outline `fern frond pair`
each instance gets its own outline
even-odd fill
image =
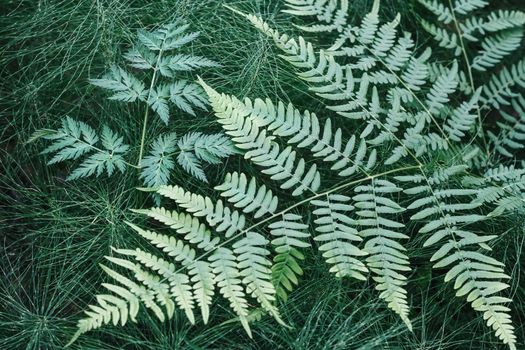
[[[175,133],[161,135],[152,143],[150,153],[143,160],[141,164],[142,168],[140,177],[144,179],[144,184],[149,187],[157,187],[161,185],[167,185],[170,181],[170,174],[175,167],[175,161],[187,172],[194,177],[205,182],[208,182],[207,178],[203,169],[203,163],[213,164],[217,164],[221,163],[222,159],[238,152],[234,147],[230,140],[220,133],[207,135],[199,132],[191,132],[186,134],[178,140]]]
[[[155,187],[169,183],[171,174],[177,163],[190,175],[207,183],[207,178],[203,169],[204,164],[219,164],[225,158],[237,152],[230,140],[222,134],[205,134],[198,132],[190,132],[178,139],[175,133],[160,134],[152,143],[150,153],[142,159],[146,138],[149,107],[167,124],[169,117],[169,103],[173,104],[183,111],[195,115],[195,107],[205,110],[208,103],[201,86],[182,78],[171,83],[158,83],[159,77],[174,79],[176,74],[200,68],[205,68],[219,66],[215,62],[203,57],[184,54],[172,54],[172,51],[180,48],[198,37],[198,32],[187,33],[188,25],[180,22],[175,22],[160,27],[152,31],[139,30],[137,44],[123,56],[132,68],[152,73],[148,89],[145,82],[126,70],[115,66],[102,79],[89,79],[93,85],[109,90],[112,94],[108,99],[126,102],[142,102],[148,104],[145,116],[138,165],[134,165],[124,159],[130,147],[124,143],[122,138],[104,126],[100,138],[88,124],[67,117],[59,130],[43,130],[35,132],[33,140],[40,137],[55,142],[41,153],[54,154],[48,165],[80,158],[89,155],[67,178],[72,180],[93,175],[99,176],[105,171],[109,177],[117,170],[123,172],[128,167],[140,168],[140,176],[146,186]]]
[[[388,194],[402,190],[384,179],[371,179],[371,186],[360,186],[355,189],[356,194],[353,198],[359,219],[350,219],[353,206],[346,203],[351,199],[341,194],[327,193],[325,197],[317,193],[322,184],[315,179],[321,175],[317,170],[318,166],[314,163],[304,178],[298,177],[292,158],[278,176],[273,175],[270,179],[283,183],[280,188],[287,189],[289,184],[296,186],[292,196],[310,192],[316,199],[310,202],[317,208],[312,213],[319,216],[315,221],[318,234],[314,239],[322,243],[319,249],[329,264],[334,265],[330,270],[340,277],[348,276],[359,279],[365,279],[363,274],[370,270],[377,274],[378,289],[383,292],[379,296],[389,302],[389,306],[411,327],[408,315],[404,277],[397,271],[407,271],[407,258],[401,251],[405,249],[392,239],[408,237],[392,230],[404,226],[384,217],[383,214],[396,214],[404,209],[382,194]],[[287,143],[310,149],[314,158],[337,163],[330,168],[343,176],[351,176],[357,172],[365,174],[375,165],[376,153],[372,152],[366,163],[362,163],[366,148],[364,144],[350,156],[355,146],[345,147],[348,151],[341,155],[341,129],[334,140],[336,147],[331,146],[332,135],[330,120],[326,122],[322,137],[319,132],[319,124],[315,115],[308,112],[301,113],[292,106],[285,107],[280,101],[276,106],[269,101],[245,99],[243,103],[233,96],[220,94],[201,81],[209,96],[211,104],[221,124],[238,148],[246,149],[245,158],[262,167],[275,168],[274,164],[294,153],[290,145],[281,153],[277,151],[271,153],[267,150],[280,150],[272,138],[288,139]],[[286,248],[280,247],[287,255],[275,259],[279,262],[288,259],[292,249],[307,247],[300,239],[308,237],[301,231],[307,227],[303,224],[294,222],[299,217],[287,215],[280,224],[270,224],[272,236],[276,234],[275,228],[284,236],[271,242],[275,245],[286,242]],[[362,249],[355,245],[363,239],[367,241]],[[359,258],[369,254],[365,265]],[[341,173],[339,163],[349,167]],[[355,145],[355,137],[347,143]],[[295,280],[294,271],[290,269],[290,275]],[[298,168],[305,168],[300,159]],[[315,168],[315,176],[310,175]],[[228,181],[235,179],[229,176]]]
[[[129,167],[136,167],[125,160],[130,147],[124,143],[123,138],[104,125],[100,136],[86,123],[67,117],[62,121],[62,127],[57,130],[42,130],[35,133],[34,138],[42,138],[53,143],[41,152],[44,154],[53,154],[52,158],[48,161],[48,165],[85,158],[68,176],[67,180],[73,180],[94,175],[98,177],[105,172],[110,178],[117,170],[122,173]],[[203,134],[199,132],[189,132],[178,140],[175,133],[160,135],[151,145],[150,153],[141,161],[140,176],[146,186],[153,187],[169,184],[171,176],[171,172],[175,169],[176,163],[192,176],[207,183],[207,178],[203,169],[203,163],[212,164],[219,164],[225,158],[239,152],[224,134]]]

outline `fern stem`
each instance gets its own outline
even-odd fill
[[[296,203],[277,213],[262,220],[239,232],[228,239],[217,245],[208,251],[195,258],[195,261],[199,261],[211,254],[217,249],[222,247],[230,243],[241,236],[265,223],[285,214],[290,211],[300,206],[318,198],[325,196],[351,186],[380,177],[408,170],[417,169],[422,170],[422,165],[414,165],[390,170],[377,174],[368,176],[355,180],[347,182],[321,193],[317,193],[310,197]],[[188,266],[183,266],[173,273],[178,273],[186,269]],[[166,279],[161,279],[162,283]]]
[[[469,59],[464,42],[461,30],[455,13],[453,3],[452,5],[452,0],[449,0],[449,5],[453,19],[455,28],[458,36],[464,60],[467,67],[467,71],[469,78],[469,82],[471,86],[472,92],[474,93],[476,89],[475,86],[472,70]],[[476,134],[481,135],[483,144],[488,157],[490,154],[485,134],[483,130],[483,122],[481,116],[481,108],[478,104],[477,108],[478,120],[479,127]]]
[[[144,151],[145,141],[150,107],[148,104],[149,98],[150,100],[152,90],[155,84],[158,69],[162,56],[163,52],[164,51],[160,50],[154,69],[151,82],[146,101],[146,109],[143,120],[143,125],[141,139],[139,155],[137,163],[137,166],[140,170],[141,166],[141,163]]]
[[[143,125],[141,138],[140,149],[137,164],[137,168],[141,169],[141,163],[143,155],[144,149],[146,132],[147,128],[148,116],[149,110],[149,106],[146,106],[146,110],[143,121]]]

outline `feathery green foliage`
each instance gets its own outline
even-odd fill
[[[498,236],[477,234],[465,226],[493,217],[479,210],[484,203],[475,197],[481,190],[453,187],[453,182],[460,183],[470,165],[461,142],[476,139],[481,87],[469,92],[461,90],[461,74],[458,60],[432,71],[430,49],[418,54],[410,34],[398,34],[399,16],[390,22],[380,24],[378,0],[357,27],[346,23],[347,1],[337,3],[338,12],[330,3],[289,0],[287,13],[303,16],[315,16],[329,25],[298,27],[309,32],[322,33],[336,30],[343,33],[331,47],[317,52],[312,44],[302,37],[295,39],[278,32],[257,16],[241,14],[272,40],[283,53],[281,57],[297,69],[297,75],[309,83],[311,91],[327,102],[326,110],[356,126],[356,133],[347,137],[339,127],[334,132],[332,118],[318,118],[316,114],[267,99],[241,100],[234,96],[219,93],[201,80],[219,124],[248,161],[261,169],[262,177],[297,199],[291,206],[278,210],[279,195],[257,186],[257,181],[239,173],[228,174],[223,184],[216,187],[235,209],[218,200],[188,192],[177,186],[159,188],[155,192],[171,199],[187,212],[184,217],[203,220],[219,243],[197,254],[188,244],[200,243],[199,239],[187,243],[133,226],[138,233],[173,257],[180,267],[170,267],[170,274],[191,273],[193,264],[202,263],[214,273],[209,285],[216,284],[249,335],[249,306],[251,300],[280,321],[275,302],[277,296],[284,300],[302,273],[303,250],[310,247],[308,224],[295,211],[309,204],[313,206],[315,230],[314,241],[335,276],[364,280],[370,272],[380,296],[412,331],[406,273],[412,269],[404,242],[412,236],[405,228],[417,225],[420,234],[428,235],[423,247],[438,246],[430,259],[435,268],[449,268],[444,282],[454,280],[458,298],[464,296],[476,311],[480,312],[502,342],[515,349],[517,340],[507,304],[512,300],[498,294],[510,286],[500,281],[510,278],[504,272],[504,264],[477,250],[492,250],[487,243]],[[180,297],[165,284],[171,277],[155,271],[165,271],[163,258],[149,257],[141,262],[144,266],[119,260],[116,264],[135,272],[138,284],[106,268],[107,272],[162,319],[173,314],[169,301]],[[109,313],[128,313],[135,309],[118,307],[130,302],[127,298],[93,307],[79,323],[78,335],[110,321]],[[475,64],[486,69],[495,66],[494,59],[507,55],[502,43],[490,42]],[[327,172],[345,179],[339,186],[325,188],[322,182]],[[190,291],[203,282],[186,275],[180,287]],[[151,216],[181,217],[162,208],[141,211]],[[482,6],[483,2],[462,2],[456,11],[467,12]],[[192,298],[200,305],[209,304],[210,291]],[[181,305],[192,324],[195,319],[186,311],[193,308],[189,301]],[[407,210],[421,210],[410,217],[403,213]],[[452,99],[453,94],[464,92],[463,99]],[[261,232],[269,232],[273,240],[267,239]],[[443,156],[449,159],[436,169]],[[265,247],[273,245],[273,254]],[[388,99],[381,100],[380,90]]]
[[[90,12],[81,21],[73,14],[66,27],[62,16],[71,4],[55,1],[30,4],[48,36],[10,34],[13,24],[5,29],[8,50],[20,49],[21,60],[9,61],[15,51],[0,52],[1,72],[21,71],[6,78],[10,109],[0,114],[14,114],[1,135],[20,130],[2,144],[5,170],[0,178],[1,230],[8,232],[1,248],[0,347],[58,348],[71,338],[78,311],[89,304],[74,337],[97,328],[69,346],[82,349],[265,348],[493,348],[522,346],[524,296],[519,277],[524,217],[522,31],[520,5],[476,0],[427,1],[427,7],[408,1],[396,17],[397,4],[382,1],[306,0],[243,2],[230,5],[258,15],[230,16],[223,2],[182,1],[172,6],[165,2],[125,4],[118,0],[82,1],[75,5],[77,14],[90,7]],[[34,143],[24,147],[25,156],[11,155],[18,140],[28,139],[27,129],[43,128],[33,136],[48,139],[46,160],[57,159],[55,167],[40,166]],[[445,48],[428,39],[413,17],[423,19],[448,41]],[[200,38],[186,28],[171,41],[164,38],[187,24],[160,26],[183,13]],[[121,52],[119,42],[128,41],[136,27],[154,28],[140,31],[135,44]],[[94,76],[93,83],[107,87],[108,98],[81,83]],[[27,60],[39,43],[49,43],[49,53]],[[73,179],[106,173],[109,178],[62,182],[62,173]],[[204,67],[206,83],[193,83],[192,73]],[[65,117],[59,130],[54,123],[63,115],[79,115],[86,123]],[[211,102],[216,121],[202,118]],[[476,42],[460,35],[469,24]],[[128,212],[128,208],[147,208],[152,192],[156,207]],[[50,49],[65,38],[67,50]],[[139,178],[148,189],[135,191]],[[68,37],[53,34],[72,31]],[[482,327],[485,320],[494,331]]]
[[[149,108],[144,117],[143,135],[140,146],[139,165],[135,166],[124,159],[130,147],[124,143],[123,138],[104,126],[100,137],[86,123],[67,117],[59,130],[38,130],[32,136],[31,141],[41,138],[55,142],[41,153],[46,154],[55,153],[49,165],[71,160],[75,160],[89,153],[93,153],[68,176],[69,181],[95,174],[97,177],[105,171],[109,177],[118,169],[122,174],[128,166],[140,169],[140,176],[146,186],[153,187],[168,184],[175,165],[174,156],[177,155],[176,161],[188,174],[207,183],[202,163],[213,164],[220,164],[221,160],[237,152],[230,141],[221,134],[203,134],[199,132],[190,132],[178,140],[175,133],[160,135],[151,145],[151,149],[148,155],[142,159]],[[153,71],[149,89],[145,88],[146,84],[131,73],[119,67],[113,67],[105,77],[100,79],[90,79],[91,84],[113,92],[109,99],[124,102],[145,102],[167,125],[169,117],[168,99],[187,114],[195,115],[192,105],[206,110],[206,101],[201,88],[197,85],[186,80],[178,80],[171,84],[162,84],[158,86],[158,75],[173,79],[177,71],[191,71],[198,68],[218,66],[216,63],[203,57],[179,54],[169,55],[170,51],[177,49],[192,41],[198,36],[197,32],[186,34],[189,25],[175,22],[152,31],[138,30],[138,43],[123,56],[131,67],[140,70]],[[100,140],[101,148],[97,146]]]

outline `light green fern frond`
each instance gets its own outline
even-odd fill
[[[495,206],[494,210],[488,216],[498,216],[507,213],[522,212],[525,208],[525,169],[512,166],[506,166],[500,165],[500,167],[487,170],[483,177],[468,176],[463,179],[463,184],[473,189],[477,189],[477,193],[475,203],[489,204]]]
[[[429,234],[429,238],[425,241],[424,246],[439,246],[430,260],[435,262],[434,268],[449,268],[445,278],[445,283],[455,279],[454,287],[457,291],[456,296],[467,296],[467,300],[476,311],[482,312],[488,326],[493,328],[497,337],[512,349],[516,349],[516,338],[509,313],[510,309],[505,305],[510,299],[496,295],[509,286],[499,280],[511,278],[503,272],[503,264],[485,254],[479,250],[491,250],[487,243],[496,237],[491,235],[480,235],[469,230],[468,225],[487,219],[485,215],[476,214],[473,210],[482,204],[470,200],[477,192],[476,190],[456,188],[451,185],[455,176],[462,173],[466,168],[465,166],[453,166],[439,171],[428,177],[424,175],[413,175],[397,177],[398,181],[415,183],[415,187],[405,189],[405,193],[419,197],[409,205],[408,210],[418,210],[416,214],[412,215],[411,220],[425,220],[426,222],[418,232],[422,234]]]
[[[255,178],[251,178],[248,184],[247,176],[243,173],[227,173],[223,184],[215,187],[215,190],[221,191],[221,196],[226,197],[228,202],[232,203],[236,207],[242,208],[244,213],[250,213],[255,211],[254,216],[256,219],[266,214],[273,214],[277,208],[278,204],[278,197],[274,195],[271,190],[267,190],[265,184],[258,188]]]
[[[303,26],[296,26],[302,30],[312,32],[329,32],[336,31],[340,33],[346,29],[349,6],[348,0],[286,0],[286,9],[282,12],[297,16],[310,17],[315,16],[317,20],[315,24]]]
[[[495,66],[503,60],[503,58],[509,55],[520,47],[523,37],[523,29],[515,29],[493,36],[495,37],[489,37],[481,43],[482,49],[472,60],[472,68],[479,71],[484,71]]]
[[[273,141],[274,137],[269,135],[262,127],[272,122],[278,115],[282,118],[283,109],[276,111],[272,103],[257,100],[253,103],[247,98],[244,103],[232,96],[221,95],[206,84],[201,79],[201,83],[208,94],[212,106],[227,135],[231,136],[233,141],[238,148],[246,152],[245,158],[250,159],[256,164],[264,168],[263,173],[270,175],[272,180],[287,180],[281,185],[282,189],[295,188],[291,195],[298,196],[307,190],[314,192],[320,187],[320,175],[315,164],[307,168],[305,160],[301,158],[297,159],[297,153],[289,146],[282,150],[279,145]]]
[[[482,104],[481,108],[488,108],[492,107],[498,109],[502,106],[509,105],[512,98],[520,95],[516,92],[516,88],[525,88],[525,59],[513,65],[510,68],[504,67],[499,74],[494,74],[489,82],[483,86],[483,93],[480,99],[483,104]]]
[[[119,67],[114,66],[102,79],[90,79],[89,82],[94,85],[108,90],[114,93],[108,99],[126,102],[134,102],[138,100],[145,101],[149,92],[145,87],[144,83],[130,73]]]
[[[320,200],[315,200],[310,203],[315,207],[312,213],[318,217],[314,221],[317,234],[314,239],[321,244],[318,248],[322,253],[328,264],[334,265],[329,271],[340,277],[349,276],[361,280],[366,280],[365,274],[369,271],[364,264],[359,258],[368,254],[355,245],[363,240],[356,229],[356,221],[350,217],[350,213],[354,208],[350,203],[351,198],[340,194],[330,194]]]
[[[369,185],[362,185],[355,188],[355,194],[352,198],[355,204],[357,217],[355,224],[361,229],[357,234],[365,240],[365,245],[363,249],[367,256],[366,260],[367,266],[373,274],[373,279],[377,283],[376,288],[380,292],[380,297],[388,303],[388,307],[397,313],[411,331],[413,326],[408,316],[409,312],[407,297],[407,292],[405,288],[407,278],[402,274],[411,270],[408,257],[405,253],[406,249],[397,240],[410,238],[401,231],[405,225],[386,217],[396,215],[406,210],[388,197],[403,190],[390,181],[382,179],[373,179]]]
[[[142,168],[140,177],[142,178],[146,186],[155,187],[169,183],[171,171],[175,168],[175,163],[173,160],[172,155],[176,150],[176,142],[177,138],[175,133],[169,133],[171,134],[160,135],[151,145],[151,149],[149,155],[142,160]]]

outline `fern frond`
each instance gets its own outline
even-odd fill
[[[313,45],[302,38],[292,39],[270,27],[267,23],[255,16],[243,14],[255,27],[273,39],[276,44],[284,53],[282,57],[292,65],[299,68],[298,76],[312,84],[310,90],[331,103],[337,100],[337,105],[329,105],[328,108],[347,118],[366,120],[366,126],[360,137],[365,138],[377,129],[391,135],[386,139],[383,134],[382,141],[399,139],[400,136],[392,135],[388,125],[384,124],[386,108],[381,105],[378,92],[388,86],[389,101],[402,101],[416,106],[419,111],[414,112],[417,124],[408,118],[399,121],[411,128],[410,134],[405,134],[402,147],[396,150],[390,164],[412,153],[417,156],[434,149],[448,149],[449,141],[439,122],[431,111],[438,111],[449,99],[449,95],[456,91],[459,79],[456,65],[445,72],[426,100],[420,96],[421,87],[428,82],[430,76],[427,61],[432,54],[429,48],[417,57],[413,51],[414,43],[408,35],[400,36],[396,34],[398,18],[380,26],[377,15],[379,2],[375,2],[372,10],[363,20],[352,45],[316,53]],[[344,55],[356,58],[345,65],[338,64],[335,59],[339,52],[346,49]],[[430,121],[438,132],[429,132]],[[394,57],[398,52],[402,57]]]
[[[187,275],[177,272],[174,264],[170,263],[163,259],[137,248],[136,250],[114,249],[115,252],[123,255],[135,257],[133,258],[143,266],[150,269],[158,274],[168,281],[169,287],[162,283],[158,283],[163,287],[162,293],[164,302],[169,309],[167,312],[168,317],[171,317],[174,311],[174,306],[171,298],[174,297],[179,307],[184,310],[187,317],[191,324],[195,324],[195,320],[193,312],[194,306],[193,297],[189,283],[189,279]],[[133,269],[140,269],[135,265]]]
[[[134,323],[141,303],[154,312],[154,313],[162,322],[165,318],[164,313],[161,308],[156,302],[155,297],[155,292],[150,290],[144,286],[131,280],[119,273],[101,264],[102,269],[111,277],[122,286],[107,283],[103,284],[104,287],[119,296],[107,295],[98,295],[97,298],[99,305],[89,305],[89,311],[85,311],[87,317],[80,320],[77,325],[78,330],[69,342],[67,346],[76,340],[80,335],[89,331],[100,327],[111,322],[115,324],[120,320],[123,325],[129,317]],[[124,264],[128,263],[134,266],[135,265],[125,260],[119,259]]]
[[[111,323],[116,326],[119,322],[123,327],[129,318],[132,322],[136,322],[136,316],[138,313],[140,305],[139,300],[134,294],[127,289],[122,287],[110,284],[104,283],[103,286],[110,291],[114,292],[118,297],[111,294],[101,294],[96,296],[98,305],[88,305],[89,311],[85,311],[87,317],[78,321],[77,326],[77,330],[69,342],[64,346],[67,347],[70,345],[81,335],[87,332],[101,327],[105,324]]]
[[[159,117],[164,123],[168,123],[170,116],[169,106],[170,102],[176,105],[181,110],[195,116],[194,108],[206,110],[206,99],[199,85],[183,80],[178,80],[171,83],[159,83],[162,77],[167,78],[173,78],[175,73],[182,71],[190,71],[201,68],[217,67],[217,63],[204,57],[180,53],[174,54],[170,51],[177,49],[194,40],[200,33],[187,33],[188,25],[176,20],[153,30],[139,30],[137,35],[138,41],[124,56],[130,66],[140,70],[152,70],[153,74],[148,83],[150,88],[146,89],[144,82],[120,67],[112,67],[109,73],[101,79],[89,79],[92,84],[109,90],[114,93],[108,99],[130,102],[141,101],[146,103]]]
[[[131,49],[122,56],[126,59],[131,67],[142,70],[154,69],[157,61],[157,56],[153,52],[146,48],[142,45],[137,45]]]
[[[168,102],[170,98],[170,86],[163,84],[150,90],[147,102],[153,111],[156,112],[160,119],[167,125],[170,117],[169,108]]]
[[[171,318],[174,310],[174,304],[169,295],[169,285],[160,281],[160,277],[143,270],[141,266],[125,259],[110,257],[105,257],[111,262],[116,265],[120,266],[132,272],[135,278],[140,284],[135,285],[144,290],[141,300],[146,306],[152,310],[161,322],[165,321],[165,317]],[[128,287],[129,287],[131,280],[119,274],[110,274],[107,270],[106,272],[118,282]],[[160,306],[165,306],[165,314]]]
[[[91,127],[84,123],[73,119],[67,116],[62,122],[62,127],[57,131],[47,133],[43,136],[45,139],[55,141],[40,153],[44,154],[48,154],[56,152],[52,159],[48,161],[48,165],[54,164],[68,160],[74,160],[91,151],[93,146],[99,141],[99,138]]]
[[[249,231],[244,238],[238,241],[233,245],[234,253],[237,255],[238,265],[247,293],[252,295],[266,311],[273,315],[273,317],[283,323],[280,319],[279,312],[274,304],[276,291],[272,281],[272,273],[271,269],[272,263],[267,257],[270,253],[265,247],[269,244],[268,240],[258,233]]]
[[[491,12],[487,17],[480,17],[476,16],[468,17],[463,22],[459,23],[460,30],[461,30],[465,39],[472,42],[477,42],[488,33],[494,33],[521,27],[525,24],[525,13],[520,11],[499,10]]]
[[[492,142],[495,150],[500,154],[507,157],[514,158],[517,152],[525,147],[525,99],[522,95],[516,98],[511,100],[511,105],[517,115],[513,115],[503,111],[500,112],[503,119],[499,122],[496,123],[500,129],[498,135],[488,130],[488,135]]]
[[[329,194],[322,200],[314,200],[310,203],[317,208],[312,212],[319,217],[314,221],[317,234],[313,239],[321,244],[318,248],[322,253],[328,264],[334,265],[329,271],[339,277],[344,277],[348,276],[361,280],[366,280],[365,274],[369,271],[359,259],[357,258],[368,254],[356,246],[354,242],[360,242],[362,239],[355,228],[356,222],[347,215],[355,208],[349,203],[351,198],[340,194]]]
[[[315,16],[318,22],[324,23],[305,26],[297,26],[300,30],[311,32],[329,32],[333,31],[342,32],[347,23],[347,19],[349,6],[348,0],[294,0],[286,0],[286,4],[287,8],[282,12],[293,15],[300,16]]]
[[[496,35],[492,37],[488,37],[481,43],[482,49],[472,61],[472,68],[479,71],[485,71],[489,68],[491,68],[502,62],[503,58],[509,55],[521,46],[521,44],[523,37],[523,29],[517,29],[511,30]]]
[[[267,190],[265,184],[258,188],[255,178],[251,178],[249,184],[245,173],[227,173],[223,184],[215,187],[215,190],[221,191],[221,196],[226,197],[228,202],[232,203],[236,208],[241,208],[244,213],[256,212],[252,216],[256,219],[266,214],[273,214],[277,208],[278,204],[278,197],[274,195],[271,190]]]
[[[177,72],[182,71],[190,71],[201,68],[218,67],[219,64],[207,58],[199,56],[195,56],[186,54],[175,54],[163,58],[159,63],[159,70],[163,76],[172,78]]]
[[[288,292],[293,291],[293,286],[298,284],[298,276],[302,275],[303,271],[297,260],[304,260],[304,256],[299,249],[310,247],[309,243],[304,241],[311,235],[304,231],[308,229],[308,226],[300,222],[301,218],[299,215],[288,213],[282,215],[281,219],[269,225],[270,233],[274,238],[271,243],[275,248],[276,255],[275,255],[272,268],[272,282],[275,287],[277,295],[283,300],[287,300]]]
[[[455,60],[452,66],[448,71],[446,75],[441,75],[433,84],[427,96],[427,104],[431,113],[435,115],[439,114],[441,110],[450,100],[449,96],[455,91],[458,86],[459,82],[458,71],[458,64]]]
[[[156,187],[168,184],[170,179],[170,172],[176,167],[172,155],[177,148],[176,145],[177,138],[175,133],[168,133],[170,134],[160,135],[151,145],[151,149],[149,155],[143,158],[141,165],[141,174],[140,176],[143,180],[145,185],[149,187]]]
[[[208,182],[204,171],[202,167],[202,162],[196,155],[194,151],[195,141],[200,135],[200,133],[188,133],[181,138],[178,143],[178,147],[180,151],[179,155],[177,157],[177,161],[182,167],[185,171],[194,177],[205,182]]]
[[[424,175],[417,175],[396,177],[399,181],[416,183],[415,187],[405,190],[405,193],[412,195],[421,195],[422,197],[412,202],[407,209],[419,211],[410,218],[414,220],[430,220],[420,228],[419,233],[424,234],[430,234],[429,238],[425,241],[424,246],[432,246],[440,243],[440,247],[430,259],[436,262],[434,268],[450,267],[445,277],[445,283],[455,279],[454,287],[458,297],[467,295],[467,299],[476,311],[482,312],[488,326],[493,328],[497,337],[512,349],[516,349],[516,338],[509,314],[510,309],[501,304],[507,303],[510,299],[494,295],[507,288],[507,284],[498,280],[509,278],[503,271],[503,264],[483,253],[479,252],[479,248],[491,250],[486,243],[497,236],[482,236],[468,230],[468,225],[486,219],[486,217],[471,212],[481,204],[466,200],[478,192],[475,190],[455,188],[447,186],[456,176],[465,170],[466,166],[453,166],[437,172],[429,178]],[[447,243],[441,243],[447,237]]]
[[[184,240],[192,244],[205,251],[209,251],[216,248],[216,247],[220,241],[220,237],[212,237],[211,232],[196,218],[188,214],[182,213],[178,213],[174,211],[170,211],[160,207],[143,210],[133,210],[134,212],[146,215],[168,226],[173,229],[178,233],[184,235]]]
[[[230,303],[231,308],[234,310],[248,335],[252,338],[251,330],[248,321],[248,304],[246,300],[245,294],[241,284],[241,280],[242,276],[238,269],[235,255],[230,249],[222,247],[216,250],[210,258],[211,266],[216,277],[216,282],[219,287],[220,292]]]
[[[206,98],[200,86],[185,80],[180,80],[170,85],[169,86],[169,97],[170,101],[176,105],[179,109],[192,115],[195,115],[194,107],[204,110],[206,110],[206,106],[207,102]]]
[[[478,102],[481,92],[481,88],[479,88],[471,97],[470,101],[463,102],[460,106],[453,110],[446,122],[443,128],[449,138],[459,143],[474,126],[478,117],[476,112],[478,107]]]
[[[46,133],[41,137],[54,142],[41,152],[44,154],[55,154],[48,162],[49,165],[54,164],[68,160],[76,160],[86,155],[91,153],[66,179],[72,180],[93,175],[99,176],[105,171],[109,177],[117,170],[123,173],[126,169],[127,165],[123,157],[129,149],[128,145],[124,144],[123,139],[106,126],[102,127],[102,132],[100,138],[90,126],[82,122],[67,117],[62,122],[62,126],[59,130]]]
[[[437,42],[440,47],[447,49],[453,50],[455,56],[459,56],[461,53],[461,48],[460,41],[457,34],[444,29],[437,26],[428,21],[422,20],[421,22],[422,26],[433,38]]]
[[[191,133],[191,137],[193,145],[193,149],[196,157],[205,162],[211,164],[220,164],[222,160],[234,154],[239,153],[230,139],[221,133],[211,134],[203,134],[198,132],[196,133]]]
[[[377,284],[376,289],[381,292],[380,297],[388,302],[388,307],[397,313],[411,331],[412,325],[408,317],[409,309],[407,298],[407,292],[405,288],[407,278],[402,273],[411,270],[408,257],[405,253],[406,249],[396,240],[403,239],[408,239],[409,237],[398,231],[405,226],[398,222],[385,217],[387,215],[397,215],[406,210],[387,196],[403,190],[391,182],[383,179],[372,179],[370,185],[361,185],[354,189],[356,195],[352,198],[355,204],[357,217],[356,223],[361,229],[357,234],[367,240],[363,249],[367,256],[366,260],[367,266],[374,275],[373,279]]]
[[[448,24],[454,21],[454,17],[448,5],[445,5],[438,0],[418,0],[419,4],[420,3],[437,17],[438,21],[443,22],[441,23]]]
[[[201,79],[200,83],[208,94],[212,106],[227,135],[231,136],[233,141],[238,148],[246,151],[245,158],[250,159],[256,164],[265,168],[262,172],[271,176],[271,179],[286,181],[281,185],[281,189],[295,188],[291,195],[298,196],[307,190],[314,192],[320,187],[320,175],[315,164],[307,170],[305,160],[301,158],[297,160],[297,153],[290,147],[281,150],[279,145],[273,141],[274,137],[266,135],[266,131],[260,128],[272,121],[276,114],[273,105],[258,102],[254,104],[247,98],[244,103],[233,96],[221,95],[206,84]]]
[[[177,186],[161,186],[156,192],[163,196],[174,200],[179,205],[184,208],[190,213],[197,217],[204,217],[210,226],[215,227],[216,232],[225,232],[226,238],[231,237],[234,233],[242,231],[246,222],[245,216],[236,211],[224,206],[220,200],[214,204],[209,197],[205,197],[188,192],[182,188]]]
[[[481,107],[484,108],[493,107],[498,109],[502,106],[509,105],[511,98],[519,96],[514,90],[514,88],[519,87],[525,88],[525,59],[513,65],[509,68],[503,67],[500,73],[493,75],[489,82],[483,86],[483,93],[480,99],[483,104]]]
[[[126,102],[133,102],[137,100],[145,101],[148,95],[148,91],[145,87],[144,83],[120,67],[113,66],[107,74],[102,79],[89,79],[89,82],[94,85],[109,90],[114,94],[109,97],[110,100],[116,100]]]
[[[479,178],[471,176],[464,178],[462,183],[467,186],[477,189],[477,194],[474,203],[493,204],[495,208],[488,216],[498,216],[506,213],[510,213],[525,209],[525,169],[512,166],[505,166],[501,165],[497,168],[488,169],[483,177]]]
[[[166,24],[161,26],[157,29],[151,31],[139,30],[138,35],[138,40],[149,49],[153,51],[167,51],[179,48],[184,45],[192,41],[200,34],[197,32],[186,34],[186,31],[190,26],[179,21],[175,22]]]
[[[183,167],[183,169],[193,176],[205,182],[209,182],[202,167],[202,163],[215,164],[220,164],[222,158],[226,158],[233,154],[238,153],[230,139],[219,133],[215,134],[203,134],[199,132],[190,132],[182,137],[177,144],[179,151],[177,158],[177,162]]]
[[[181,137],[178,141],[175,133],[161,135],[152,143],[150,153],[141,161],[141,173],[140,177],[144,180],[145,185],[153,188],[168,184],[170,179],[170,172],[176,167],[174,156],[178,154],[176,161],[184,170],[197,179],[207,182],[207,179],[203,169],[203,162],[209,164],[220,164],[223,159],[238,152],[231,141],[222,134],[203,134],[199,132],[191,132]]]
[[[465,15],[476,10],[481,9],[489,5],[489,2],[484,0],[455,0],[454,5],[453,11],[462,15]]]
[[[170,256],[171,256],[177,261],[184,265],[188,265],[194,261],[196,254],[195,250],[181,240],[176,239],[175,237],[162,234],[147,230],[142,229],[136,225],[126,222],[135,232],[163,251]]]

